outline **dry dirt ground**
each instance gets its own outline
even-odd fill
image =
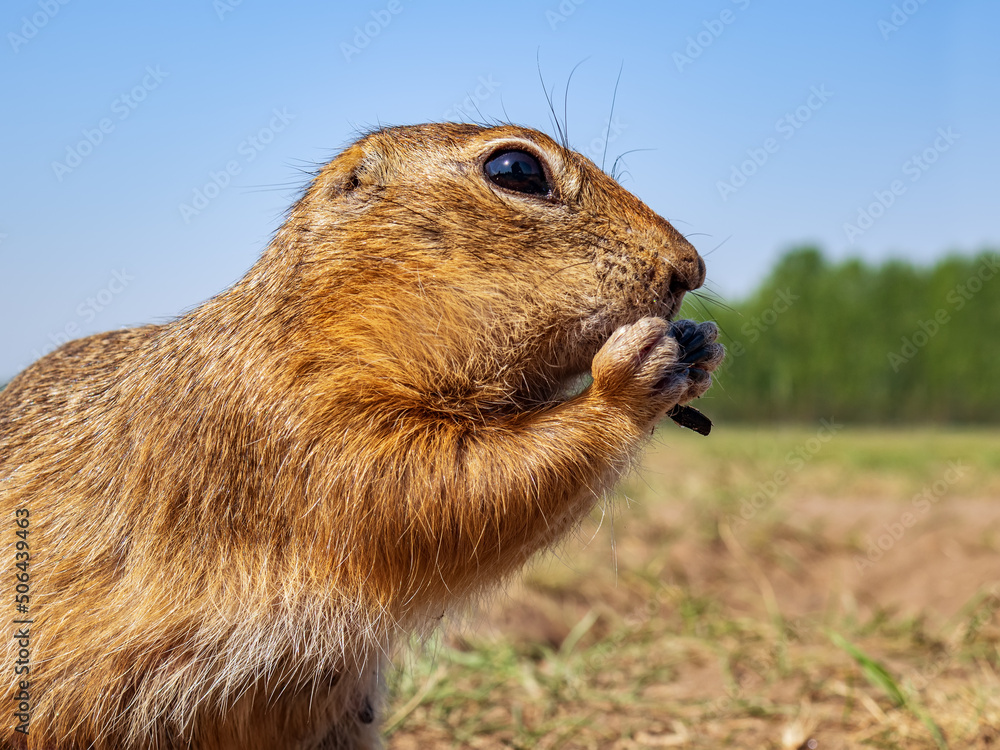
[[[668,425],[659,432],[644,461],[644,468],[597,510],[574,538],[536,563],[499,595],[397,661],[388,716],[389,748],[725,748],[1000,748],[1000,431],[852,430],[830,422],[809,428],[778,430],[718,426],[708,439]]]

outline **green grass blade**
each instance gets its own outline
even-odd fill
[[[886,694],[896,707],[905,708],[913,713],[927,728],[940,750],[948,750],[948,745],[940,729],[929,714],[914,700],[908,699],[895,680],[884,666],[836,632],[829,631],[828,635],[833,643],[851,656],[859,666],[870,683],[879,688]]]

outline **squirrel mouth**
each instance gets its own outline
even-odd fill
[[[656,299],[656,303],[660,309],[654,311],[657,316],[671,322],[676,318],[680,311],[685,294],[685,292],[671,292],[667,291],[663,296]]]
[[[563,370],[552,385],[550,398],[557,402],[566,401],[578,395],[588,387],[593,381],[590,370],[591,361],[611,333],[620,326],[634,324],[643,317],[652,316],[659,317],[669,322],[673,322],[679,314],[686,292],[664,288],[661,294],[655,296],[645,304],[634,308],[628,316],[620,317],[611,314],[609,309],[587,318],[583,328],[590,328],[591,334],[584,337],[591,340],[591,345],[585,345],[580,353],[581,359]],[[590,338],[598,331],[596,338]]]
[[[665,318],[668,322],[672,322],[678,315],[683,301],[683,294],[673,296],[664,313],[661,317]]]

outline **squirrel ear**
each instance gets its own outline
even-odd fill
[[[339,155],[330,163],[324,171],[325,182],[332,192],[340,193],[349,192],[361,186],[361,179],[359,175],[365,156],[364,151],[359,144],[354,144]]]
[[[380,156],[376,150],[370,147],[366,149],[363,141],[352,145],[335,158],[325,169],[325,181],[329,189],[337,194],[342,194],[351,192],[361,187],[366,187],[379,184],[383,175],[380,167],[381,161]]]

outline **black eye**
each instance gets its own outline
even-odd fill
[[[496,185],[509,190],[535,195],[547,196],[550,192],[550,188],[546,180],[544,170],[536,157],[523,151],[502,151],[491,157],[485,164],[484,168],[486,176]]]

